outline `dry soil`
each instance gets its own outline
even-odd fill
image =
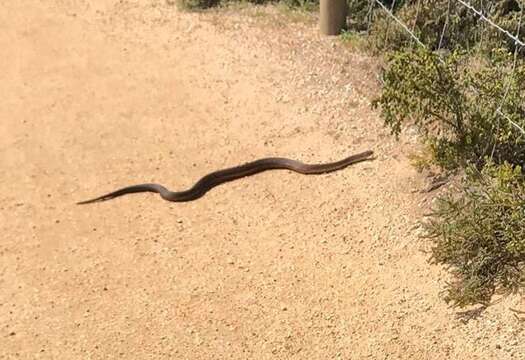
[[[418,223],[434,195],[420,193],[428,181],[414,170],[407,157],[416,147],[416,138],[408,132],[397,142],[383,128],[378,114],[369,107],[377,86],[375,60],[344,46],[339,39],[319,36],[314,16],[285,12],[274,7],[224,9],[201,13],[180,12],[171,1],[137,0],[5,0],[0,7],[0,233],[0,359],[524,359],[524,322],[508,309],[525,307],[518,296],[507,298],[483,312],[451,309],[438,297],[448,277],[445,270],[428,265]],[[269,172],[217,187],[200,200],[188,203],[168,203],[153,194],[138,194],[84,207],[74,203],[128,184],[157,181],[173,189],[184,189],[207,172],[267,156],[285,156],[312,163],[336,160],[367,149],[374,149],[377,158],[325,176],[304,176],[286,171]]]

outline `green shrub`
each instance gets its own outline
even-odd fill
[[[356,31],[360,32],[368,29],[369,21],[370,0],[347,0],[348,8],[348,16],[347,20],[348,26],[348,30],[352,31]]]
[[[395,15],[414,32],[415,36],[430,49],[434,50],[440,48],[450,49],[461,48],[468,48],[474,43],[479,31],[477,18],[465,8],[456,2],[450,2],[446,0],[429,0],[427,1],[411,1],[397,2],[398,6],[394,10]],[[401,50],[409,47],[413,47],[414,41],[406,31],[382,10],[377,9],[382,13],[377,16],[371,28],[371,34],[376,50],[382,51],[389,50]],[[478,5],[474,1],[474,6]]]
[[[177,0],[177,4],[180,8],[189,10],[204,9],[210,8],[219,4],[221,0]]]
[[[414,32],[417,37],[431,50],[442,48],[450,50],[459,49],[471,49],[479,47],[486,51],[505,44],[509,50],[514,51],[514,42],[505,35],[488,24],[473,12],[458,2],[446,0],[408,0],[404,1],[397,1],[394,10],[395,15]],[[405,30],[380,9],[377,5],[375,9],[379,12],[371,26],[371,39],[376,51],[400,50],[412,47],[414,41]],[[472,0],[468,2],[475,8],[482,11],[493,21],[512,34],[516,34],[521,14],[520,6],[517,0],[498,0],[489,2],[481,0]],[[525,21],[521,21],[520,34],[525,33]],[[382,1],[389,9],[392,1]],[[524,54],[525,49],[521,49]]]
[[[459,195],[440,198],[430,220],[426,225],[427,235],[433,242],[432,257],[433,262],[450,266],[454,278],[445,291],[445,300],[457,306],[480,304],[488,305],[496,290],[507,293],[523,290],[525,283],[525,180],[520,168],[505,164],[498,166],[490,163],[480,172],[473,167],[468,168],[466,182],[459,191]]]
[[[292,8],[298,8],[311,11],[312,10],[317,9],[319,4],[319,0],[281,0],[277,2],[280,2]]]
[[[415,123],[432,150],[435,163],[448,170],[472,164],[481,169],[487,155],[491,155],[496,163],[508,162],[512,164],[525,165],[525,136],[515,125],[525,129],[525,65],[521,61],[512,73],[510,64],[512,56],[503,50],[495,50],[489,58],[481,61],[481,65],[464,56],[464,53],[455,52],[443,59],[434,53],[421,49],[411,52],[396,52],[389,58],[389,66],[384,75],[384,85],[380,97],[373,102],[374,107],[380,107],[385,124],[391,128],[392,133],[398,135],[403,125],[409,122]],[[500,113],[504,113],[508,118],[502,117]]]
[[[192,10],[201,9],[205,9],[213,7],[218,5],[223,4],[238,2],[243,2],[255,4],[274,3],[280,2],[292,8],[301,8],[307,10],[311,10],[316,8],[319,3],[319,0],[177,0],[180,7],[186,9]]]
[[[521,12],[521,7],[525,7],[525,1],[521,0],[500,0],[491,2],[491,13],[489,17],[504,29],[514,35],[518,33],[522,39],[525,32],[525,18]],[[506,44],[508,50],[514,51],[515,47],[514,40],[511,39],[506,35],[494,29],[489,28],[486,35],[487,39],[482,45],[482,47],[485,51],[489,51],[493,46],[499,46],[503,43]],[[525,49],[521,47],[520,51],[523,56],[525,53]]]
[[[451,267],[453,279],[445,288],[445,300],[456,306],[464,306],[478,304],[488,305],[496,292],[509,293],[525,289],[525,179],[521,170],[525,164],[525,135],[521,129],[525,129],[525,63],[523,57],[513,58],[514,43],[503,34],[491,28],[464,7],[451,4],[448,20],[446,14],[448,0],[406,1],[399,4],[396,14],[406,23],[414,27],[415,34],[430,49],[444,48],[453,50],[448,55],[440,56],[434,52],[419,48],[413,51],[413,41],[402,28],[384,16],[375,21],[371,30],[371,44],[377,50],[402,49],[389,54],[382,93],[372,104],[380,109],[385,123],[396,136],[407,123],[415,124],[427,145],[425,155],[416,159],[420,168],[436,164],[447,170],[465,169],[466,176],[462,185],[453,192],[437,198],[437,203],[426,227],[426,234],[432,241],[432,262]],[[513,34],[519,22],[520,8],[515,0],[489,2],[491,18]],[[475,8],[481,8],[481,2],[472,1]],[[447,21],[447,28],[441,39],[443,26]],[[521,34],[525,29],[523,20]]]

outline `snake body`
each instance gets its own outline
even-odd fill
[[[175,202],[185,202],[195,200],[203,196],[207,191],[220,184],[268,170],[275,169],[288,169],[303,174],[320,174],[335,171],[346,167],[352,164],[370,159],[373,154],[373,151],[367,151],[353,155],[336,162],[321,164],[306,164],[292,159],[275,157],[259,159],[239,166],[219,170],[208,174],[203,177],[187,190],[177,192],[173,192],[160,184],[150,183],[135,185],[122,188],[115,191],[89,200],[79,202],[76,204],[87,204],[97,202],[106,201],[127,194],[145,192],[149,192],[158,193],[165,200]]]

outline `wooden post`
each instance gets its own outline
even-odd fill
[[[348,9],[346,0],[320,0],[320,30],[322,34],[327,35],[339,35],[341,31],[346,25],[346,18]]]

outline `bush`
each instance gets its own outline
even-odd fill
[[[509,164],[497,165],[490,163],[480,172],[472,166],[468,169],[466,182],[459,191],[459,197],[454,198],[450,196],[440,198],[429,223],[426,224],[427,236],[433,241],[432,258],[433,262],[451,266],[454,278],[445,291],[445,300],[459,306],[478,304],[488,305],[495,292],[499,290],[504,293],[511,293],[523,289],[525,282],[525,180],[520,167],[514,167]]]
[[[222,1],[220,0],[177,0],[177,4],[180,8],[185,9],[191,10],[200,9],[205,9],[210,8],[217,5]]]
[[[370,0],[347,0],[348,8],[348,16],[347,20],[348,24],[348,30],[353,31],[363,31],[368,29],[369,20]]]
[[[456,2],[450,2],[446,0],[430,0],[426,1],[413,1],[395,2],[400,5],[394,9],[395,15],[412,30],[417,37],[431,50],[440,48],[451,49],[468,47],[475,42],[475,38],[478,34],[477,20],[473,14]],[[371,33],[376,49],[380,51],[391,50],[400,50],[413,47],[414,41],[406,31],[386,14],[380,14],[371,27]]]
[[[385,123],[395,135],[399,134],[403,125],[408,122],[414,122],[429,145],[435,163],[445,169],[452,170],[472,164],[479,169],[484,165],[486,156],[490,154],[496,163],[508,162],[517,165],[525,166],[525,138],[515,125],[525,129],[525,65],[521,61],[514,72],[510,73],[509,61],[513,57],[504,50],[496,50],[480,65],[458,52],[454,53],[442,60],[437,54],[421,49],[411,52],[396,52],[389,58],[389,66],[384,75],[384,85],[380,97],[372,102],[375,107],[380,107]],[[503,118],[500,113],[504,113],[508,118]]]
[[[395,15],[402,20],[429,49],[434,50],[444,48],[449,50],[460,49],[469,49],[480,47],[485,51],[505,44],[510,51],[514,50],[514,43],[506,36],[486,23],[477,15],[463,5],[455,1],[443,0],[407,0],[405,1],[397,1],[394,10]],[[414,42],[407,32],[402,28],[386,14],[381,13],[372,24],[371,31],[371,39],[376,51],[400,50],[412,47]],[[481,11],[491,19],[512,34],[516,34],[521,14],[518,0],[499,0],[490,2],[479,0],[472,0],[468,2],[475,8]],[[525,21],[521,22],[520,34],[525,32]],[[389,9],[392,1],[382,1]],[[380,13],[384,10],[377,9]],[[524,54],[525,49],[521,49]]]
[[[402,49],[389,54],[381,96],[372,103],[380,108],[385,123],[396,136],[406,124],[413,122],[423,136],[430,156],[417,161],[421,168],[435,163],[448,171],[465,170],[466,176],[462,185],[447,195],[437,198],[437,203],[426,227],[426,236],[432,240],[432,262],[451,267],[453,280],[445,289],[445,300],[456,306],[480,304],[488,305],[495,292],[509,293],[525,289],[525,179],[521,169],[525,166],[525,136],[522,131],[525,127],[525,63],[522,57],[512,58],[515,44],[504,35],[488,26],[465,8],[452,5],[449,12],[447,29],[441,38],[448,1],[436,0],[421,2],[408,0],[401,3],[396,13],[407,24],[414,24],[415,33],[429,49],[443,48],[453,50],[443,58],[434,52],[423,49],[412,50],[412,41],[405,31],[384,16],[372,26],[372,43],[377,50]],[[521,10],[515,0],[489,2],[490,18],[512,33],[516,32]],[[472,1],[475,8],[481,8],[481,2]]]
[[[471,50],[475,48],[482,48],[486,51],[492,48],[501,46],[504,35],[487,25],[481,18],[461,4],[455,1],[443,0],[430,0],[426,1],[414,0],[398,0],[394,9],[394,13],[414,34],[426,47],[432,51],[443,49],[451,51],[458,49]],[[409,33],[376,5],[376,14],[370,28],[370,44],[375,53],[382,53],[390,51],[398,51],[414,49],[416,42]],[[498,23],[504,23],[506,28],[512,29],[511,33],[515,33],[518,22],[519,13],[500,11],[495,10],[499,4],[505,2],[501,0],[491,3],[491,8]],[[480,0],[469,1],[475,8],[487,11],[483,6],[488,4]],[[382,1],[388,9],[391,5],[392,1]],[[508,46],[513,50],[514,46]]]
[[[296,7],[306,9],[313,9],[319,4],[319,0],[178,0],[178,4],[181,8],[193,10],[200,9],[205,9],[213,7],[222,4],[237,2],[245,2],[255,4],[273,3],[280,2],[290,7]]]
[[[299,8],[307,10],[313,10],[317,8],[319,4],[319,0],[277,0],[277,2],[280,2],[292,8]]]

